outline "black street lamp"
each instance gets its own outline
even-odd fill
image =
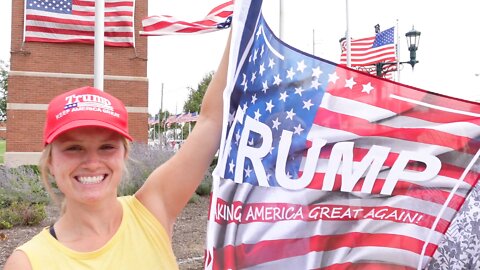
[[[418,49],[420,38],[421,32],[414,29],[413,25],[411,30],[405,34],[407,41],[408,49],[410,52],[410,60],[401,62],[391,63],[384,63],[380,62],[375,64],[376,72],[377,77],[383,77],[386,73],[391,72],[397,70],[392,67],[397,65],[397,63],[401,65],[406,64],[410,64],[413,71],[414,65],[420,62],[416,58],[416,52]],[[376,29],[377,32],[377,26]]]
[[[410,52],[410,61],[408,62],[412,67],[413,70],[415,64],[419,62],[416,59],[416,52],[418,49],[420,38],[421,32],[415,30],[413,26],[412,25],[412,30],[411,30],[405,34],[405,35],[407,39],[408,49]]]

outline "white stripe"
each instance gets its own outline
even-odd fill
[[[92,14],[91,16],[85,15],[78,15],[58,13],[39,10],[33,9],[27,9],[26,12],[27,15],[35,15],[49,17],[53,18],[64,19],[84,21],[94,21],[96,17]],[[134,13],[133,7],[129,7],[125,6],[126,7],[118,7],[106,8],[104,12],[121,12],[125,11]],[[106,21],[116,17],[124,21],[133,21],[133,13],[132,16],[121,16],[111,15],[105,16]],[[90,12],[95,12],[94,7],[80,7],[75,11]]]
[[[273,54],[279,58],[279,59],[284,60],[284,56],[282,55],[274,48],[272,46],[269,42],[266,36],[265,37],[265,32],[263,28],[263,24],[262,26],[261,24],[258,31],[261,31],[261,33],[264,39],[264,41],[268,48]]]
[[[439,110],[443,111],[448,112],[470,116],[476,117],[480,117],[480,114],[475,113],[471,112],[458,110],[450,108],[440,106],[431,104],[408,98],[399,96],[398,95],[390,94],[390,97],[396,99],[412,103]]]
[[[318,222],[310,222],[294,220],[274,222],[276,223],[260,222],[241,224],[230,223],[227,225],[221,225],[215,222],[211,229],[216,232],[226,232],[222,235],[219,235],[215,247],[222,248],[231,245],[236,246],[242,244],[255,244],[264,241],[268,241],[292,239],[307,239],[316,236],[321,236],[340,235],[355,232],[361,232],[367,234],[389,234],[410,237],[418,239],[424,239],[429,232],[429,228],[420,227],[413,224],[402,223],[398,223],[390,221],[372,220],[365,219],[354,221],[336,221],[322,220]],[[441,232],[434,231],[431,241],[438,244],[443,237]]]
[[[72,30],[85,31],[89,31],[93,32],[94,30],[94,26],[87,26],[83,25],[71,24],[55,23],[51,22],[35,21],[30,20],[26,22],[27,27],[28,26],[47,27],[53,29],[63,29]],[[133,34],[133,27],[129,26],[105,26],[105,32],[132,32]]]
[[[360,102],[350,99],[333,95],[327,92],[323,95],[320,107],[340,114],[352,116],[364,119],[370,122],[374,122],[379,120],[388,118],[396,115],[396,113],[386,109],[368,104]]]
[[[94,40],[94,36],[69,35],[58,34],[50,33],[36,32],[26,31],[26,37],[29,38],[29,37],[36,38],[45,38],[52,39],[65,40],[63,41],[82,39],[90,40]],[[133,42],[133,38],[129,37],[105,37],[105,41],[107,41],[117,43],[126,42],[131,43]]]
[[[355,140],[355,147],[365,148],[368,149],[373,145],[387,146],[391,148],[390,152],[395,152],[399,153],[403,150],[414,151],[419,151],[420,148],[425,153],[431,154],[436,156],[455,150],[451,148],[437,145],[433,145],[419,142],[414,142],[406,140],[400,139],[376,136],[360,136],[350,132],[334,129],[316,125],[313,125],[309,133],[308,138],[320,138],[325,140],[329,143],[334,143],[338,142]]]
[[[338,263],[347,263],[351,262],[356,263],[366,263],[370,262],[375,263],[389,263],[403,266],[414,267],[419,259],[417,254],[409,251],[396,249],[385,247],[375,247],[369,246],[367,247],[360,247],[350,248],[348,247],[336,249],[331,251],[317,252],[311,252],[305,255],[287,258],[245,268],[243,270],[259,270],[282,269],[316,269]]]

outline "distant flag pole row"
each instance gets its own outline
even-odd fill
[[[202,20],[191,22],[178,19],[172,16],[166,15],[150,16],[142,20],[143,31],[140,31],[140,35],[145,36],[156,36],[176,34],[186,34],[205,33],[224,29],[230,27],[233,11],[233,1],[228,1],[212,9]]]
[[[163,123],[163,125],[169,126],[176,123],[185,123],[194,122],[198,120],[198,114],[197,112],[189,113],[183,113],[174,115],[170,115]],[[159,119],[151,118],[148,121],[149,125],[153,125],[158,124],[160,123]]]

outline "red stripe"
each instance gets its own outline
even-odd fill
[[[392,264],[384,263],[365,263],[359,262],[361,263],[357,263],[347,262],[349,263],[345,263],[333,264],[327,267],[312,269],[313,270],[416,270],[416,268]]]
[[[133,1],[117,1],[115,2],[105,1],[105,6],[106,8],[119,7],[133,7],[134,5]]]
[[[73,0],[72,3],[72,5],[84,6],[89,7],[93,7],[95,6],[95,2],[93,1],[89,1],[77,0]]]
[[[370,58],[379,56],[381,52],[382,54],[392,55],[392,53],[395,53],[395,48],[392,44],[392,46],[387,46],[369,49],[368,50],[362,49],[363,50],[357,49],[355,49],[351,51],[351,57],[357,59],[362,58],[360,59],[366,58]],[[346,58],[346,54],[342,54],[343,58],[347,59]],[[377,55],[372,55],[375,54]]]
[[[76,20],[61,18],[49,17],[37,15],[26,15],[27,20],[30,21],[36,21],[48,23],[52,23],[65,24],[71,25],[86,26],[94,27],[95,22],[90,20]],[[105,24],[106,27],[133,27],[133,22],[129,21],[114,21],[110,22],[106,21]]]
[[[232,6],[233,9],[233,5],[234,3],[233,1],[229,1],[219,5],[211,10],[208,14],[209,15],[214,14],[219,11],[223,9],[225,9]]]
[[[78,30],[64,29],[52,28],[44,27],[26,26],[26,31],[35,32],[46,33],[50,33],[66,35],[77,36],[94,36],[94,31],[84,31]],[[105,32],[104,35],[106,37],[132,37],[134,33],[130,32]]]
[[[390,248],[412,252],[420,255],[424,242],[417,239],[405,236],[390,234],[372,234],[353,232],[340,235],[315,236],[308,238],[287,239],[262,241],[255,244],[241,244],[237,246],[227,246],[223,248],[214,249],[214,254],[213,269],[240,269],[254,266],[255,265],[292,257],[305,255],[311,252],[315,252],[330,251],[346,247],[350,248],[361,247],[381,247]],[[432,256],[438,246],[429,243],[425,255]]]
[[[464,147],[472,138],[452,134],[436,130],[423,128],[396,128],[373,123],[364,119],[352,116],[335,113],[323,108],[319,108],[315,117],[314,123],[320,126],[324,126],[330,128],[348,131],[360,136],[366,137],[370,136],[374,137],[378,136],[405,140],[409,141],[443,146],[454,149],[459,149]]]
[[[126,16],[131,17],[133,16],[133,12],[129,11],[112,11],[110,12],[105,12],[105,18],[109,17]],[[92,12],[86,11],[72,10],[72,15],[88,17],[95,17],[95,13],[93,10]]]
[[[62,40],[58,39],[43,38],[35,37],[25,37],[25,41],[30,42],[39,42],[60,43],[69,43],[73,42],[78,43],[93,44],[95,40],[91,39],[82,39],[74,38]],[[128,42],[118,42],[106,41],[103,43],[107,46],[118,47],[132,47],[134,43]]]
[[[26,16],[26,20],[29,21],[34,21],[49,22],[63,24],[77,25],[84,26],[91,26],[93,27],[95,22],[90,20],[77,20],[61,18],[50,17],[38,15],[31,15],[27,14]]]

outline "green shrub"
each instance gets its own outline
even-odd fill
[[[118,189],[118,194],[121,196],[134,194],[143,184],[149,175],[159,166],[168,160],[174,154],[172,151],[164,150],[158,145],[153,146],[142,143],[132,142],[129,157],[130,157],[126,165],[127,171],[124,175]],[[217,157],[212,162],[210,167],[203,180],[196,190],[196,195],[205,196],[210,195],[212,188],[212,172],[217,162]]]
[[[48,195],[40,180],[39,173],[37,166],[22,166],[11,168],[4,166],[0,166],[0,205],[8,205],[15,201],[23,201],[31,203],[41,203],[45,204],[49,202]]]
[[[199,201],[200,195],[199,195],[196,193],[195,192],[189,200],[188,203],[197,203]]]
[[[24,201],[13,201],[9,206],[0,208],[0,229],[8,229],[14,226],[23,225],[36,225],[40,223],[46,216],[45,204],[41,203],[31,203]]]
[[[197,188],[195,192],[197,194],[200,196],[209,196],[212,190],[212,186],[213,178],[211,172],[209,171],[205,176],[201,183],[200,184]]]
[[[10,228],[19,225],[35,225],[39,223],[46,217],[45,206],[49,201],[47,193],[41,183],[39,175],[39,171],[37,166],[23,166],[12,168],[0,166],[0,229]]]
[[[142,143],[132,142],[129,157],[126,166],[127,170],[123,177],[118,189],[118,194],[121,196],[134,194],[143,184],[147,178],[153,171],[156,168],[169,159],[173,154],[173,152],[162,149],[159,145],[150,145]]]

